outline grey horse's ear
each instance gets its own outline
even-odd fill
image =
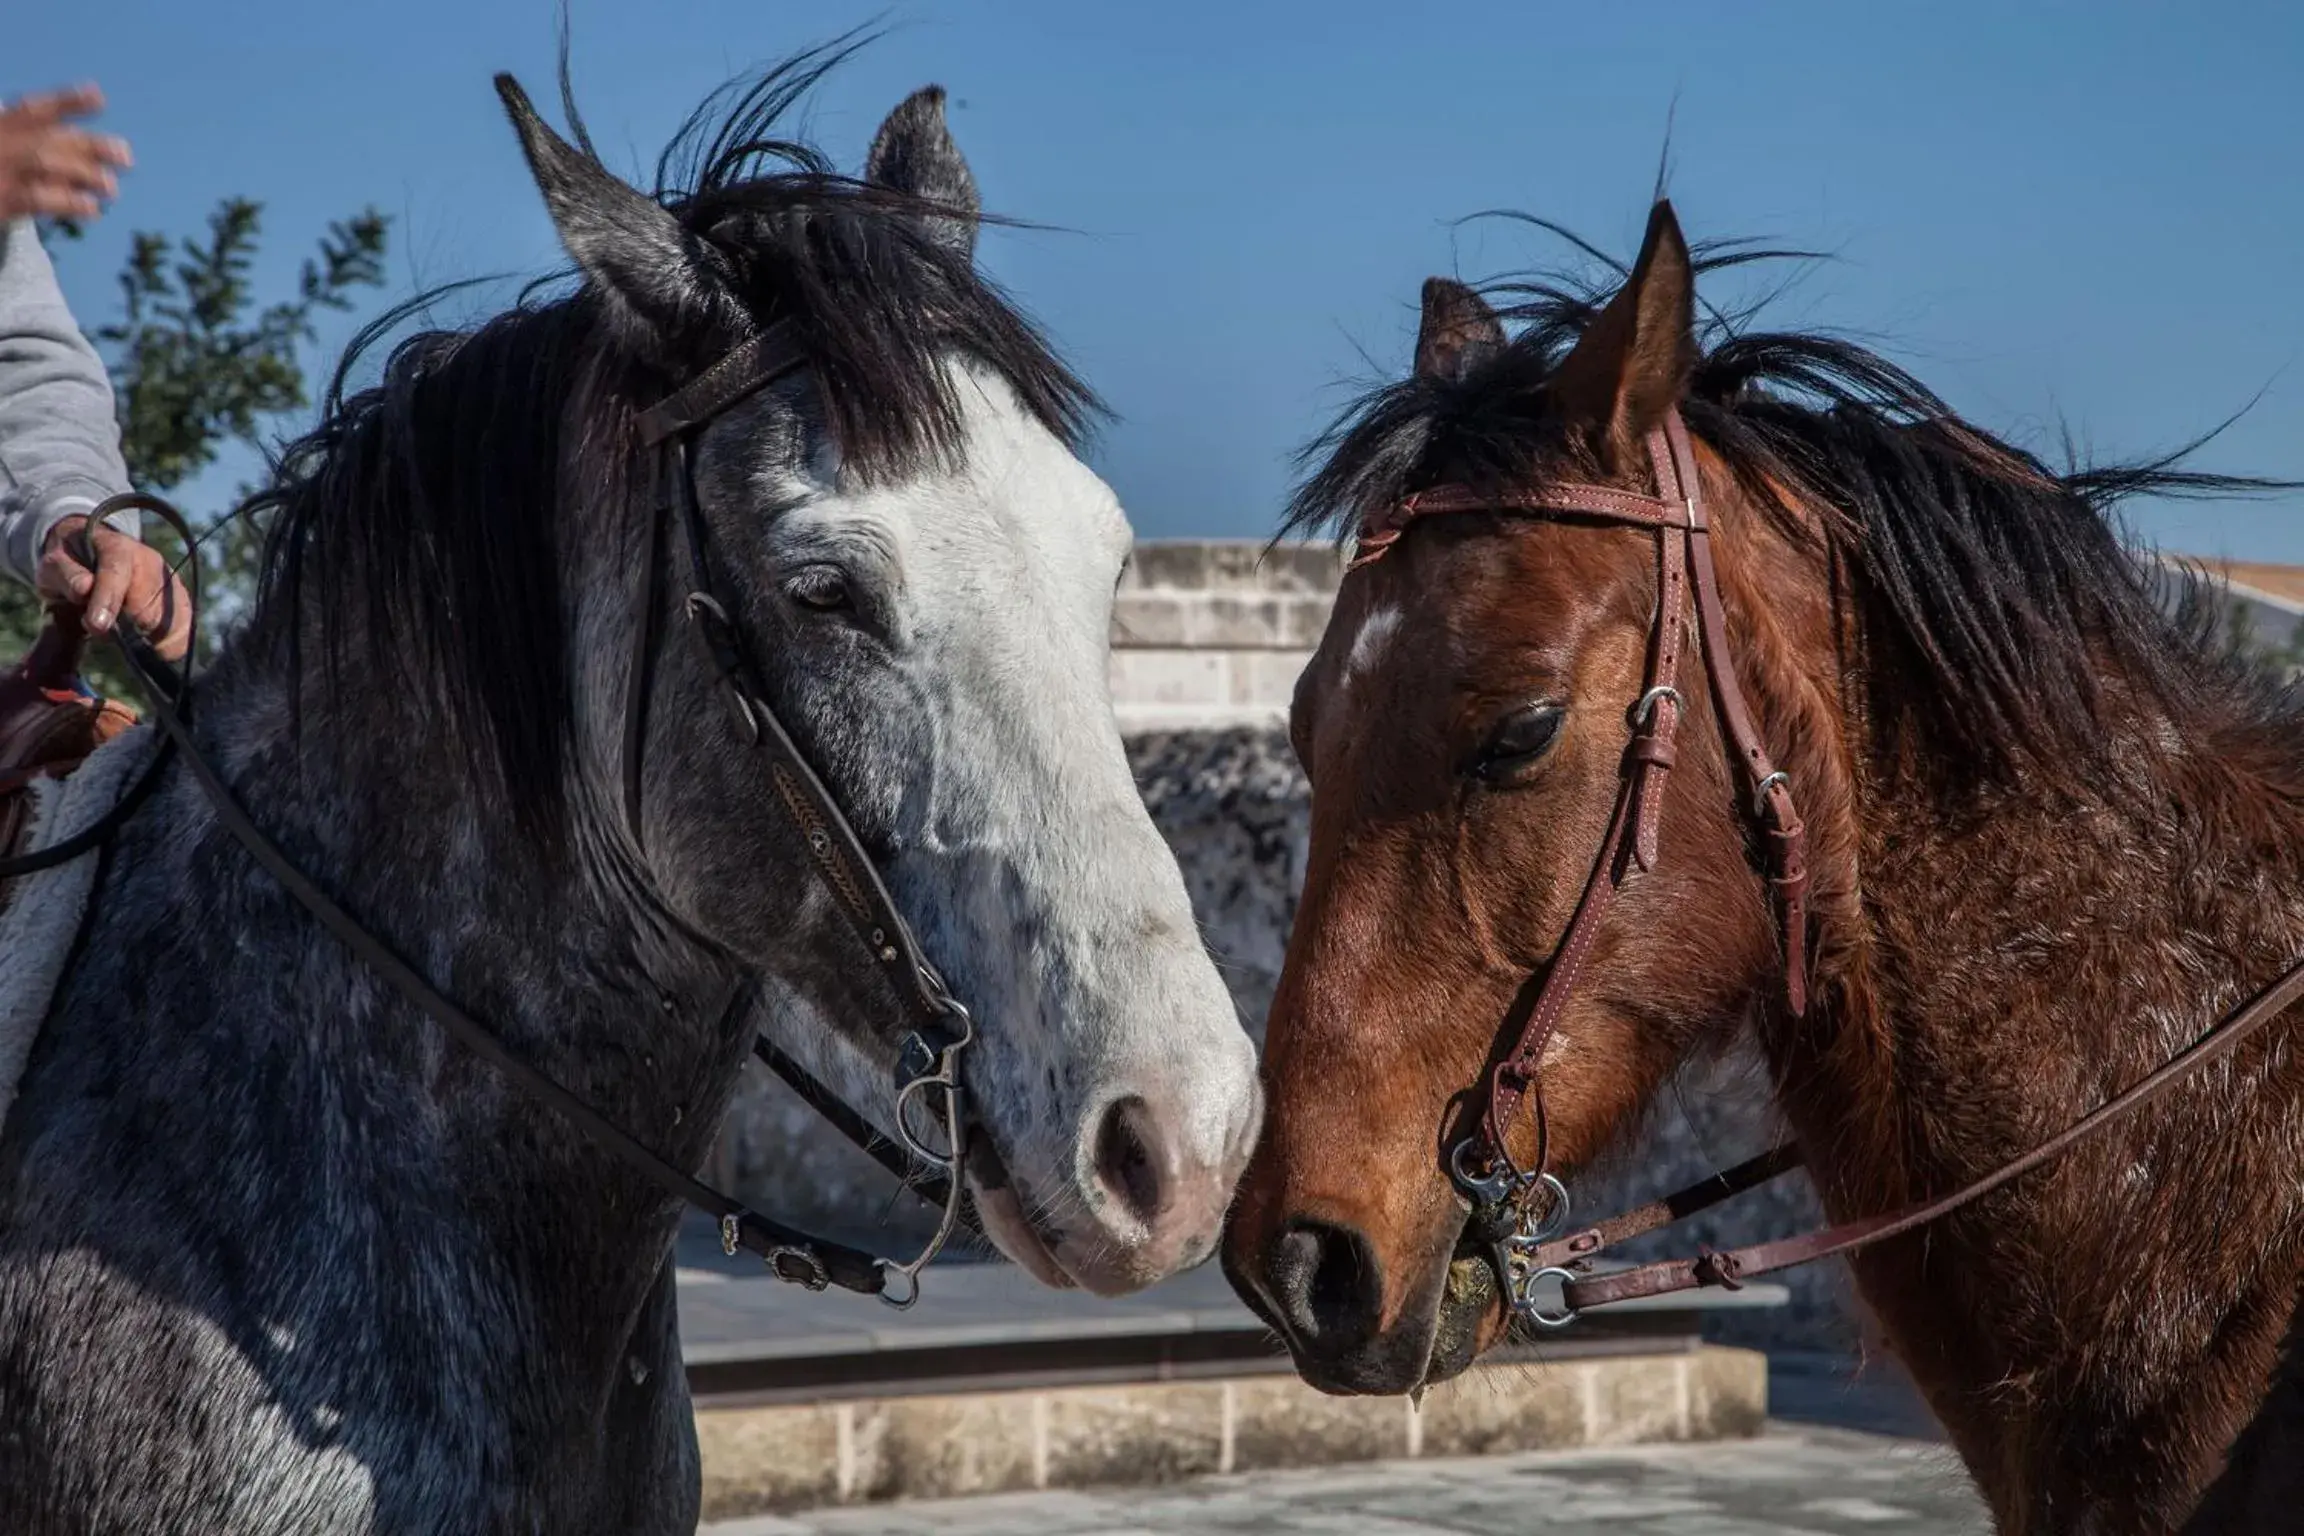
[[[649,325],[668,331],[694,319],[704,307],[709,285],[695,259],[691,238],[662,206],[609,172],[593,155],[566,141],[542,120],[516,79],[501,72],[494,81],[564,248],[591,281]]]
[[[941,86],[929,85],[908,96],[882,123],[869,150],[864,175],[865,182],[935,203],[941,211],[924,217],[927,233],[962,256],[972,258],[981,210],[977,185],[968,164],[949,133],[945,111],[946,93]]]

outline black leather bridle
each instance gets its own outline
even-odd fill
[[[735,404],[807,365],[787,326],[778,323],[737,347],[699,377],[639,417],[640,440],[659,454],[656,498],[646,531],[623,735],[624,812],[636,849],[641,845],[642,759],[654,655],[664,522],[677,520],[686,554],[687,588],[679,607],[710,660],[739,738],[761,757],[772,797],[808,849],[811,865],[905,1008],[905,1027],[895,1041],[897,1090],[893,1121],[904,1146],[892,1147],[859,1113],[763,1036],[753,1052],[831,1123],[942,1212],[935,1234],[909,1262],[886,1259],[776,1222],[671,1164],[548,1076],[512,1055],[497,1038],[304,875],[242,807],[192,737],[190,675],[161,662],[126,620],[116,627],[117,648],[163,737],[143,784],[168,748],[179,750],[222,824],[304,909],[463,1047],[488,1062],[530,1097],[553,1108],[600,1148],[673,1196],[715,1218],[725,1252],[751,1251],[779,1278],[818,1291],[831,1284],[907,1308],[918,1298],[921,1272],[962,1224],[969,1128],[961,1066],[974,1024],[920,948],[849,821],[764,698],[731,609],[715,588],[689,451],[697,432]],[[158,497],[131,492],[105,501],[89,515],[88,531],[119,510],[151,511],[191,544],[192,532],[177,509]],[[747,978],[737,978],[719,1012],[725,1028],[746,1000]],[[141,786],[98,826],[114,831],[144,796]],[[93,570],[92,533],[84,530],[79,557]],[[187,573],[197,614],[199,570],[194,560]],[[915,1116],[934,1122],[928,1138],[915,1132]],[[22,871],[0,864],[0,879]]]

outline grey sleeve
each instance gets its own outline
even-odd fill
[[[57,521],[128,489],[109,379],[101,361],[72,318],[30,220],[0,226],[0,566],[21,581],[32,582],[42,542]],[[125,533],[140,532],[134,513],[110,520]]]

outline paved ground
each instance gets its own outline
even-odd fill
[[[1170,1533],[1314,1533],[1318,1536],[1503,1536],[1605,1528],[1612,1536],[1822,1536],[1861,1532],[1888,1536],[1982,1536],[1989,1526],[1950,1452],[1934,1443],[1780,1423],[1759,1441],[1375,1464],[1214,1478],[1163,1488],[1096,1493],[1060,1492],[859,1508],[707,1526],[708,1536],[1164,1536]]]

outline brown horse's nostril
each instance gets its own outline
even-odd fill
[[[1106,1109],[1094,1143],[1093,1165],[1096,1179],[1135,1219],[1148,1226],[1154,1224],[1167,1203],[1175,1178],[1174,1158],[1157,1117],[1143,1099],[1129,1095],[1115,1101]]]
[[[1376,1333],[1381,1301],[1381,1270],[1370,1243],[1358,1231],[1313,1220],[1299,1220],[1291,1224],[1274,1245],[1266,1264],[1267,1291],[1298,1344],[1328,1355],[1356,1350]]]

